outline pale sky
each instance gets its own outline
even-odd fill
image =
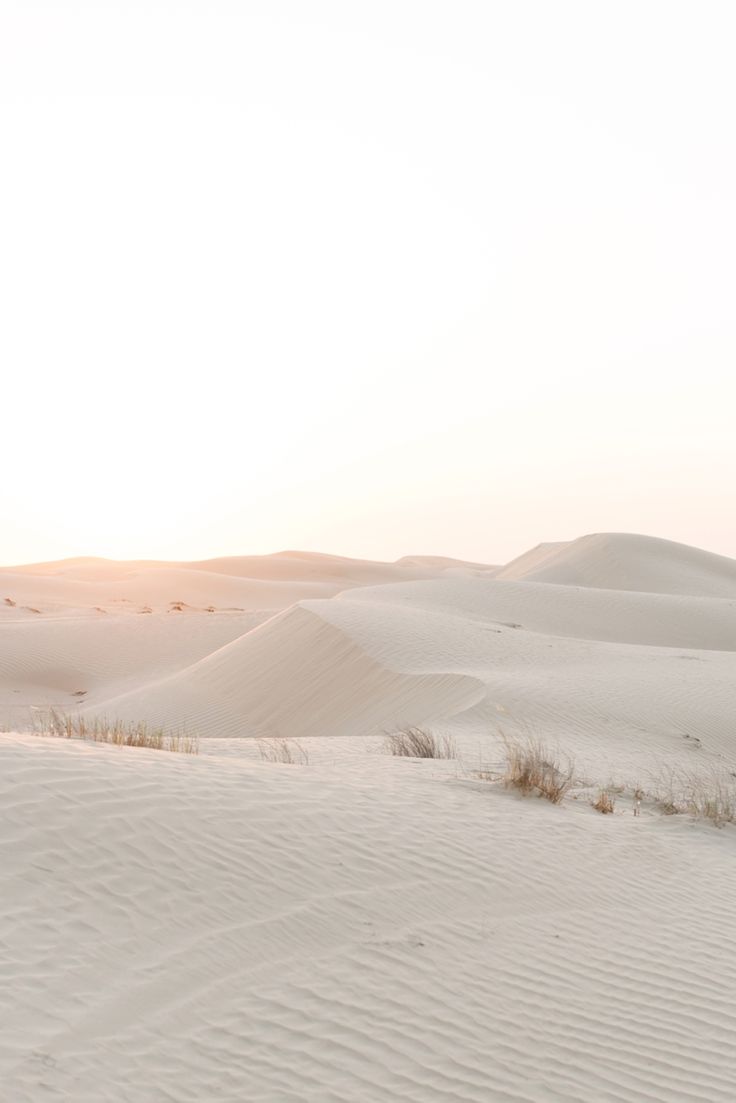
[[[733,60],[736,7],[730,2],[455,0],[266,0],[88,0],[0,0],[0,296],[0,563],[81,555],[185,559],[299,548],[383,559],[424,552],[502,563],[542,540],[565,540],[593,531],[628,531],[671,538],[736,557],[736,70]]]

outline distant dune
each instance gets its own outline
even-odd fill
[[[600,588],[727,598],[736,598],[736,561],[686,545],[651,537],[623,534],[593,534],[565,544],[543,544],[518,558],[498,572],[497,578],[513,580],[530,580]]]
[[[590,730],[616,725],[615,739],[632,750],[643,731],[667,745],[698,729],[719,754],[731,740],[733,655],[736,650],[736,561],[668,541],[625,534],[597,534],[563,544],[540,545],[501,569],[434,556],[406,557],[393,565],[303,552],[210,560],[195,564],[77,560],[0,571],[0,706],[4,723],[24,727],[48,707],[194,729],[203,737],[367,734],[398,723],[460,722],[473,726],[498,722],[593,740]]]

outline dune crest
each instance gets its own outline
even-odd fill
[[[125,720],[142,719],[153,724],[188,729],[218,737],[261,736],[297,737],[323,735],[366,735],[392,726],[447,718],[479,702],[485,693],[482,683],[462,673],[413,674],[373,659],[344,633],[309,608],[297,605],[196,663],[162,681],[106,701],[95,708]]]
[[[498,579],[539,581],[600,588],[727,598],[736,598],[736,561],[690,546],[658,538],[629,534],[606,533],[587,535],[566,544],[539,545],[505,566],[496,575]]]

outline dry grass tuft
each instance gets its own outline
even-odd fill
[[[695,819],[706,820],[719,827],[729,823],[736,823],[736,785],[730,776],[726,776],[722,772],[700,773],[678,772],[671,769],[665,776],[660,788],[655,794],[655,799],[661,811],[666,815],[689,814]]]
[[[449,736],[443,736],[439,737],[428,731],[417,727],[408,727],[386,735],[383,748],[385,752],[394,756],[431,759],[455,759],[457,754],[454,740]]]
[[[682,805],[665,796],[660,798],[655,798],[659,808],[664,815],[675,815],[684,813],[685,809]]]
[[[691,780],[686,799],[686,811],[695,818],[707,820],[719,827],[736,821],[736,788],[721,777],[714,777],[709,779],[695,778]]]
[[[609,814],[614,812],[615,804],[615,798],[608,789],[600,789],[598,796],[595,801],[591,801],[592,807],[603,814]]]
[[[515,789],[525,795],[529,795],[534,792],[555,804],[560,803],[573,782],[574,763],[568,758],[563,765],[539,738],[529,737],[519,741],[504,737],[506,757],[506,769],[502,779],[506,787]]]
[[[257,739],[261,759],[268,762],[286,764],[308,765],[309,757],[307,751],[298,740],[279,737]]]
[[[122,746],[135,747],[189,754],[199,754],[199,738],[182,732],[166,733],[163,728],[152,728],[144,723],[126,724],[117,720],[111,722],[106,719],[94,718],[89,720],[81,716],[72,716],[51,709],[46,719],[34,729],[37,734]]]

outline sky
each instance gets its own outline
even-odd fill
[[[499,564],[540,542],[605,531],[646,533],[736,556],[736,125],[736,69],[732,62],[736,9],[730,2],[459,0],[196,0],[0,0],[0,562],[8,564],[82,555],[181,560],[297,548],[376,558],[435,553]]]

